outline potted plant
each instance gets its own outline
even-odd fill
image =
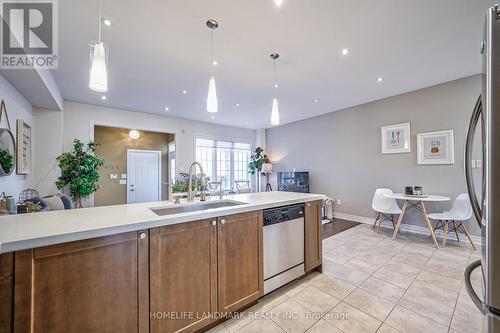
[[[181,172],[178,178],[175,183],[172,187],[172,193],[183,193],[188,192],[189,184],[189,175],[190,174]],[[201,178],[199,174],[196,174],[192,176],[192,185],[194,190],[199,191],[201,190]],[[207,183],[210,179],[210,177],[205,177]]]
[[[67,187],[70,193],[71,197],[77,208],[83,208],[82,199],[97,191],[99,187],[98,182],[100,177],[98,169],[105,161],[95,156],[95,152],[96,144],[92,141],[86,145],[76,138],[73,143],[73,151],[64,153],[57,158],[59,168],[61,169],[61,174],[56,182],[57,189],[61,189]]]
[[[270,161],[268,157],[264,152],[264,151],[261,147],[257,147],[254,152],[250,157],[249,159],[248,166],[248,172],[252,175],[258,174],[257,175],[257,181],[256,183],[259,188],[260,186],[260,179],[258,175],[259,175],[262,169],[263,164],[265,163],[269,163]]]

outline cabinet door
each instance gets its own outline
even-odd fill
[[[12,331],[13,305],[13,253],[9,253],[5,254],[1,254],[0,257],[0,332],[11,333]]]
[[[193,332],[207,325],[212,322],[209,316],[217,311],[217,281],[216,220],[212,219],[179,224],[151,229],[150,262],[151,332]]]
[[[53,333],[82,332],[146,332],[148,328],[148,238],[147,232],[133,232],[79,241],[17,252],[15,256],[14,279],[14,332],[49,332]]]
[[[263,230],[262,217],[262,211],[253,212],[238,214],[219,218],[218,230],[218,309],[222,312],[229,312],[237,310],[250,303],[258,299],[263,293],[263,245],[262,234]]]
[[[319,201],[306,203],[305,208],[305,271],[308,272],[316,268],[322,264],[322,252],[321,211],[321,202]]]

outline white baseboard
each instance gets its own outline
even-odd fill
[[[338,212],[334,212],[334,218],[342,219],[360,223],[374,225],[375,219],[373,218],[342,213]],[[425,227],[421,226],[411,225],[402,223],[400,227],[400,231],[407,232],[422,235],[429,236],[429,229]],[[482,241],[481,237],[477,236],[471,235],[471,238],[477,247],[482,245]],[[449,233],[447,237],[450,241],[456,240],[455,233]],[[469,242],[467,238],[464,234],[459,233],[460,241]],[[443,231],[439,230],[436,233],[437,238],[443,238]],[[381,227],[384,228],[388,228],[392,229],[392,225],[388,224],[382,224]]]

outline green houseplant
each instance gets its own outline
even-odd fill
[[[190,174],[181,172],[178,178],[172,187],[172,193],[179,193],[188,192],[189,184],[189,175]],[[201,189],[201,178],[199,174],[194,174],[196,175],[192,175],[192,185],[194,190],[200,191]],[[210,179],[210,177],[205,177],[207,183]]]
[[[264,151],[261,147],[257,147],[254,152],[250,157],[249,159],[248,166],[248,172],[252,175],[254,175],[262,170],[262,165],[265,163],[269,163],[270,161],[268,157],[264,152]]]
[[[73,151],[64,153],[57,158],[59,168],[61,169],[61,174],[56,182],[57,189],[61,189],[67,186],[70,192],[71,197],[77,208],[82,208],[82,199],[97,191],[99,187],[98,183],[100,175],[97,169],[104,164],[105,161],[95,156],[95,152],[96,144],[92,141],[86,145],[76,138],[73,142]]]

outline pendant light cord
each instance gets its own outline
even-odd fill
[[[99,0],[98,20],[98,27],[99,43],[101,43],[102,37],[102,27],[101,23],[102,19],[101,20],[102,14],[102,0]]]
[[[274,91],[274,98],[276,98],[277,94],[277,89],[276,76],[277,78],[276,73],[276,59],[273,59],[273,75],[274,85],[273,83]]]
[[[211,46],[210,50],[211,68],[211,75],[213,78],[214,72],[214,63],[213,48],[214,30],[215,29],[210,29],[211,35]]]

